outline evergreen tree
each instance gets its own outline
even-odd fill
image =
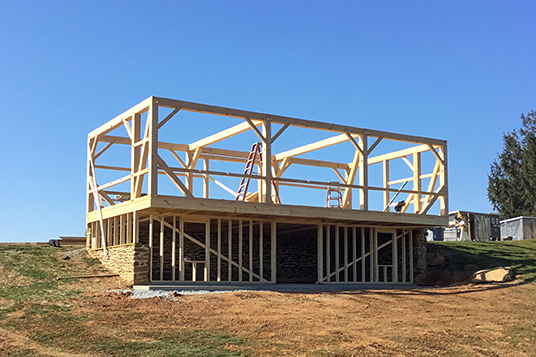
[[[494,208],[499,211],[502,219],[506,219],[519,216],[536,216],[536,112],[532,111],[526,115],[521,114],[522,126],[519,130],[504,134],[504,150],[491,165],[491,169],[488,178],[488,197]]]

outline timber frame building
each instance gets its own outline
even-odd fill
[[[87,174],[87,245],[89,253],[99,258],[110,268],[137,285],[168,283],[186,284],[267,283],[413,283],[418,270],[422,268],[424,228],[448,225],[447,143],[441,140],[259,113],[156,97],[150,97],[88,134]]]

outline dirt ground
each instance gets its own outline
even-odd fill
[[[536,356],[536,284],[516,282],[493,285],[467,285],[439,288],[422,288],[403,290],[362,290],[339,292],[232,292],[177,296],[171,299],[156,298],[136,299],[115,289],[125,289],[126,285],[118,277],[74,280],[61,286],[59,290],[76,289],[84,293],[55,300],[9,300],[0,298],[0,305],[6,312],[0,320],[0,356],[146,356],[173,356],[179,354],[143,352],[143,346],[131,351],[124,350],[122,345],[142,341],[158,344],[169,336],[187,335],[192,331],[202,331],[216,336],[226,335],[242,339],[245,343],[224,345],[227,355],[229,351],[252,356]],[[100,350],[94,346],[105,345],[108,341],[116,341],[113,346]],[[205,356],[220,355],[209,352],[204,354],[180,354],[190,356]],[[85,272],[102,273],[97,267],[90,266]],[[63,264],[79,264],[75,258]],[[22,278],[4,276],[5,281]],[[56,257],[63,261],[63,255]]]
[[[91,298],[73,301],[73,308],[69,313],[93,317],[86,322],[84,332],[93,337],[97,329],[99,335],[134,341],[138,337],[190,330],[200,330],[220,332],[254,341],[241,349],[258,356],[306,356],[315,355],[350,356],[536,356],[536,284],[513,284],[499,286],[483,285],[407,290],[385,290],[321,293],[236,292],[178,296],[173,301],[160,298],[137,300],[117,292],[90,292]],[[17,342],[0,331],[0,338],[7,344]],[[30,334],[38,325],[28,327],[24,334]],[[66,356],[58,349],[54,355]],[[10,317],[17,318],[17,312],[12,312]],[[42,353],[50,354],[52,350],[48,349]]]

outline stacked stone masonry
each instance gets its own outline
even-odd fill
[[[112,246],[107,248],[107,255],[105,258],[103,249],[89,249],[88,252],[93,258],[99,259],[104,266],[115,273],[119,274],[121,278],[132,284],[149,284],[149,248],[141,244],[123,244],[125,245]]]

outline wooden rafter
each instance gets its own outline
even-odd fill
[[[275,156],[275,160],[279,161],[286,157],[292,157],[300,155],[325,148],[331,146],[345,142],[349,140],[347,134],[341,134],[336,136],[309,144],[277,154]],[[350,134],[355,138],[359,136],[358,134]]]
[[[225,130],[202,139],[188,145],[188,151],[193,151],[199,147],[203,147],[217,143],[228,138],[244,132],[250,130],[251,128],[250,124],[246,122],[247,123],[242,123]],[[257,126],[262,124],[262,121],[256,120],[251,121]]]

